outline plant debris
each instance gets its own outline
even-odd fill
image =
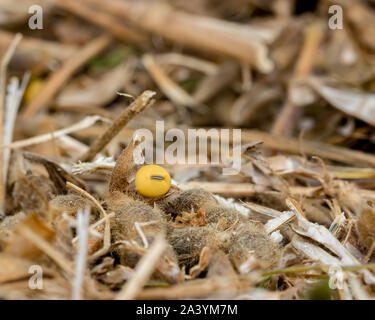
[[[375,2],[363,0],[316,0],[314,8],[301,9],[302,1],[132,0],[19,0],[0,3],[0,299],[325,299],[330,300],[375,299]],[[137,192],[135,174],[146,164],[160,164],[169,174],[164,192]],[[30,29],[28,7],[40,5],[47,28]],[[345,16],[335,20],[337,28],[332,27],[331,5],[342,7]],[[166,182],[165,175],[151,174],[149,182]],[[29,279],[34,274],[41,275],[33,284]]]

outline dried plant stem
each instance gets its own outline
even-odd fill
[[[14,149],[21,148],[55,139],[66,135],[89,127],[95,124],[99,120],[105,120],[99,116],[90,116],[85,118],[79,122],[69,127],[49,133],[22,140],[13,142],[13,143],[6,145],[0,146],[0,150],[5,148]]]
[[[102,215],[102,217],[106,217],[107,215],[106,211],[104,209],[98,201],[91,195],[87,192],[81,188],[69,182],[66,183],[67,188],[68,188],[75,191],[79,193],[83,196],[87,198],[89,200],[98,208]]]
[[[102,218],[90,226],[91,228],[95,228],[97,227],[106,221],[107,218],[111,218],[115,216],[115,213],[113,212],[110,213],[106,215],[108,216]]]
[[[278,269],[272,270],[262,273],[262,276],[266,277],[271,275],[284,273],[285,274],[294,273],[298,273],[307,272],[313,270],[320,270],[326,272],[332,267],[328,265],[312,265],[310,266],[297,267],[293,267]],[[368,264],[349,266],[341,266],[339,267],[344,271],[353,271],[351,272],[359,271],[364,269],[371,270],[375,270],[375,265],[374,263],[372,264]]]
[[[109,219],[113,217],[114,217],[115,213],[113,212],[111,212],[104,217],[94,223],[95,224],[90,225],[90,231],[92,234],[96,234],[97,233],[95,229],[97,227],[104,223]],[[78,239],[78,237],[76,237],[72,239],[72,243],[76,243]],[[66,219],[70,219],[70,217],[66,217]],[[101,235],[100,232],[98,235],[102,236]],[[74,222],[72,221],[71,221],[72,223]]]
[[[75,275],[73,283],[72,298],[74,300],[80,300],[81,298],[82,285],[84,278],[86,267],[86,260],[88,239],[90,207],[88,205],[83,211],[78,209],[77,217],[78,223],[77,227],[78,241],[78,249],[76,257],[75,268]]]
[[[89,61],[107,47],[111,42],[111,37],[107,35],[104,35],[94,39],[64,62],[60,69],[50,75],[39,92],[25,108],[24,112],[22,114],[26,117],[32,117],[36,112],[45,107],[50,103],[56,94],[66,83],[71,77],[75,73]]]
[[[0,64],[0,145],[4,144],[3,143],[5,108],[6,91],[7,75],[7,71],[8,65],[15,51],[18,44],[22,38],[22,34],[17,34],[8,48],[8,49],[2,58]],[[6,184],[3,167],[4,165],[3,152],[0,148],[0,216],[4,216],[5,204],[5,200]]]
[[[237,197],[251,196],[257,194],[268,194],[281,195],[281,192],[271,191],[263,187],[258,186],[254,184],[248,183],[233,183],[211,182],[196,181],[193,181],[182,184],[177,185],[182,189],[186,190],[194,188],[202,188],[207,191],[224,196]],[[311,197],[316,195],[321,189],[320,187],[293,187],[293,186],[289,188],[291,195],[302,195],[306,197]]]
[[[105,29],[115,37],[123,41],[128,42],[130,41],[137,44],[141,45],[145,43],[147,39],[144,34],[137,30],[128,27],[122,24],[110,15],[92,8],[86,5],[82,4],[78,1],[72,0],[57,0],[57,5],[97,25]]]
[[[167,247],[167,243],[163,235],[159,235],[155,240],[145,255],[141,259],[136,267],[134,275],[132,277],[121,290],[116,297],[116,300],[128,300],[136,298],[137,294],[141,291],[143,287],[146,283],[153,272],[156,265],[160,257],[163,253]]]
[[[92,255],[91,257],[90,255],[90,260],[92,260],[107,252],[110,247],[111,243],[111,242],[110,219],[109,219],[108,215],[104,209],[98,201],[91,195],[87,192],[81,188],[69,182],[66,183],[67,188],[68,188],[75,191],[79,193],[90,201],[98,208],[102,215],[102,218],[105,219],[104,237],[103,240],[103,247]]]
[[[303,47],[299,57],[297,61],[293,79],[292,81],[305,78],[311,73],[313,66],[315,56],[323,35],[323,31],[320,25],[315,21],[307,30]],[[278,135],[291,136],[295,127],[295,124],[298,123],[298,119],[302,112],[302,108],[294,106],[291,96],[291,91],[293,88],[289,84],[288,92],[288,96],[285,104],[282,109],[280,114],[275,123],[272,130],[272,133]]]
[[[13,138],[13,133],[17,115],[21,102],[21,100],[30,78],[30,74],[28,71],[24,76],[20,85],[18,78],[14,77],[10,80],[8,87],[7,99],[7,103],[5,105],[5,115],[3,133],[3,138],[2,143],[6,145],[11,143]],[[5,153],[3,157],[4,161],[3,170],[5,185],[7,180],[7,175],[9,163],[10,153],[12,152],[8,149],[3,152]]]
[[[123,111],[120,115],[103,134],[94,141],[87,152],[79,159],[83,162],[87,162],[90,161],[117,135],[126,124],[138,114],[146,109],[154,103],[153,97],[157,94],[152,91],[146,90],[128,107]]]
[[[54,58],[60,60],[64,60],[71,56],[76,50],[75,46],[65,44],[63,45],[57,42],[50,41],[44,40],[34,37],[24,37],[17,47],[16,55],[19,51],[25,54],[29,53],[38,54],[49,57]],[[0,50],[9,47],[15,37],[13,33],[4,30],[0,30]]]
[[[375,166],[375,156],[370,154],[341,147],[339,147],[320,142],[303,140],[302,143],[297,139],[284,137],[277,135],[255,130],[242,130],[242,142],[247,143],[260,140],[263,141],[263,145],[281,151],[295,153],[304,153],[308,155],[314,155],[323,158],[348,164],[357,165],[359,164]]]
[[[265,228],[268,234],[270,234],[278,229],[282,226],[290,222],[294,217],[294,213],[292,212],[283,212],[281,216],[268,220],[266,224],[265,223]]]
[[[131,1],[107,0],[105,3],[100,0],[84,0],[84,2],[94,5],[98,8],[109,12],[115,16],[125,19],[138,26],[150,32],[158,34],[175,42],[183,44],[199,50],[209,51],[216,54],[229,56],[248,63],[262,72],[268,73],[273,70],[273,63],[267,56],[268,50],[265,44],[265,40],[258,31],[249,26],[243,26],[239,24],[199,15],[187,13],[175,10],[165,2]]]
[[[110,158],[100,158],[98,159],[94,162],[79,162],[73,165],[71,170],[74,175],[82,175],[92,173],[100,170],[103,171],[111,172],[115,166],[116,162],[114,162],[112,157]],[[87,148],[85,151],[89,150]]]
[[[167,288],[146,289],[139,293],[137,297],[139,299],[181,299],[185,298],[190,299],[197,297],[199,298],[205,295],[216,293],[231,293],[240,291],[242,287],[243,289],[252,288],[254,285],[254,280],[247,276],[241,282],[240,286],[234,283],[229,283],[221,284],[220,282],[209,280],[195,280],[188,284],[175,285]]]
[[[370,259],[373,253],[374,253],[375,247],[375,242],[374,240],[371,244],[371,245],[365,257],[362,262],[367,263]]]
[[[218,71],[213,74],[208,75],[200,81],[196,89],[192,95],[194,99],[200,103],[205,103],[211,99],[221,91],[233,82],[239,72],[239,68],[238,64],[231,61],[225,61],[217,67]]]
[[[255,203],[249,202],[244,203],[246,202],[241,201],[241,204],[247,208],[248,208],[258,213],[266,215],[273,218],[280,217],[283,213],[280,211],[260,205]]]
[[[301,52],[296,64],[294,75],[296,79],[301,79],[308,76],[311,72],[314,65],[314,58],[316,54],[319,45],[323,37],[323,31],[322,27],[319,22],[314,21],[307,29],[306,32],[305,41]]]
[[[256,194],[266,194],[283,197],[286,195],[282,192],[267,190],[269,189],[249,183],[230,183],[216,182],[194,181],[190,181],[190,182],[178,184],[178,187],[184,190],[195,188],[202,188],[212,193],[218,194],[223,196],[234,197],[241,197],[252,196]],[[323,191],[321,187],[311,187],[289,186],[288,193],[292,196],[303,196],[308,198],[315,197],[319,197],[319,195],[323,195]],[[375,200],[375,192],[371,190],[359,189],[356,191],[364,198],[368,199]]]
[[[215,63],[205,60],[192,56],[182,54],[173,52],[170,53],[160,54],[156,56],[156,60],[161,64],[165,64],[172,65],[182,66],[196,70],[201,72],[207,75],[215,75],[218,71],[218,67]]]
[[[199,105],[197,101],[184,90],[173,81],[163,70],[156,61],[152,55],[147,54],[142,57],[142,61],[145,67],[151,76],[160,88],[168,98],[176,104],[189,107],[196,107]]]

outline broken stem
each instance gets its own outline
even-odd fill
[[[4,144],[3,143],[3,134],[5,108],[6,98],[6,91],[7,71],[8,65],[15,51],[18,44],[22,38],[22,34],[18,33],[15,37],[4,55],[1,60],[0,69],[0,145]],[[5,204],[5,198],[6,184],[5,177],[3,169],[4,163],[3,154],[3,150],[0,149],[0,216],[4,216]]]
[[[85,162],[91,161],[121,130],[126,124],[138,114],[146,109],[154,103],[153,97],[157,94],[152,91],[146,90],[128,107],[124,110],[121,114],[101,136],[96,139],[90,147],[88,151],[81,157],[80,161]]]

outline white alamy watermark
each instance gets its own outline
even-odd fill
[[[333,15],[329,18],[328,25],[331,30],[342,29],[343,29],[343,10],[341,6],[339,5],[333,5],[329,7],[328,12]]]
[[[341,267],[337,265],[338,266],[331,266],[328,271],[329,277],[329,288],[333,290],[337,289],[342,290],[344,287],[345,275]]]
[[[43,270],[41,266],[39,265],[33,265],[29,267],[28,273],[33,275],[29,278],[28,285],[30,289],[35,290],[37,289],[42,290],[43,288]]]
[[[239,174],[241,167],[241,129],[187,129],[186,131],[176,128],[165,131],[164,121],[156,121],[155,138],[151,131],[145,128],[139,129],[134,132],[133,139],[141,141],[134,150],[133,157],[135,163],[140,165],[145,163],[168,164],[172,165],[177,164],[202,164],[223,165],[222,175],[230,175]],[[156,155],[154,160],[154,145]],[[207,156],[210,150],[210,157]],[[164,148],[166,142],[168,146]],[[229,138],[232,134],[232,139]]]
[[[33,5],[29,7],[28,13],[33,15],[29,18],[28,22],[28,25],[31,30],[39,29],[43,29],[43,8],[39,5]]]

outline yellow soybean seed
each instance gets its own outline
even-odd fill
[[[159,197],[165,194],[169,191],[171,183],[171,179],[169,173],[163,168],[157,165],[147,165],[140,168],[137,172],[135,178],[135,186],[138,192],[143,195],[147,197]]]

